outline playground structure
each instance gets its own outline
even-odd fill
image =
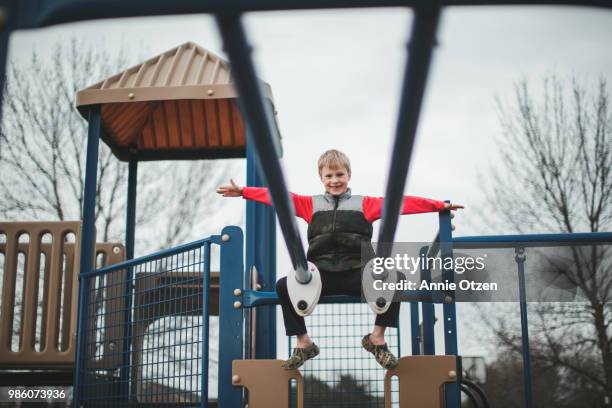
[[[3,333],[15,333],[14,327],[20,328],[15,335],[5,335],[0,346],[0,369],[43,370],[34,372],[0,372],[0,385],[68,385],[72,383],[75,359],[78,286],[78,266],[81,226],[81,222],[27,222],[23,223],[0,223],[0,234],[6,238],[0,244],[0,255],[3,262],[2,269],[4,273],[0,325]],[[96,256],[100,261],[97,266],[104,266],[123,261],[125,257],[123,245],[118,243],[97,243],[95,249]],[[22,285],[20,321],[16,322],[16,283],[18,270],[24,279]],[[108,303],[110,313],[106,316],[108,326],[115,310],[123,310],[122,298],[117,297],[114,301]],[[104,366],[109,362],[104,358],[92,363],[93,366]],[[39,300],[43,310],[37,313]],[[107,342],[103,347],[115,347]],[[44,282],[41,288],[38,281]]]
[[[218,404],[223,407],[240,407],[247,401],[239,385],[249,388],[250,408],[287,406],[286,395],[277,391],[285,386],[289,378],[296,378],[300,406],[301,378],[298,372],[281,372],[274,361],[276,350],[274,309],[259,307],[279,302],[272,290],[276,276],[274,212],[265,206],[248,202],[246,238],[237,227],[227,227],[218,235],[134,260],[137,161],[247,157],[247,185],[268,185],[298,282],[309,282],[309,271],[279,162],[280,140],[274,117],[270,88],[257,79],[239,13],[259,9],[347,7],[345,3],[327,2],[316,5],[297,2],[256,4],[203,2],[196,4],[179,1],[171,5],[137,2],[105,11],[104,16],[146,15],[167,12],[218,12],[217,20],[232,65],[231,78],[226,62],[190,42],[78,93],[77,106],[89,123],[83,226],[73,225],[74,244],[60,246],[64,238],[53,239],[51,245],[33,239],[49,231],[31,224],[29,247],[18,239],[25,229],[2,224],[6,235],[1,327],[6,330],[12,323],[4,318],[11,305],[11,270],[18,253],[26,255],[26,293],[35,293],[41,252],[46,254],[45,266],[45,294],[58,293],[58,277],[65,273],[64,282],[72,282],[70,296],[63,295],[62,319],[57,317],[58,297],[49,296],[44,344],[58,345],[55,351],[42,348],[49,357],[47,368],[74,372],[74,406],[129,406],[142,403],[176,403],[209,407],[209,317],[219,313]],[[458,352],[454,292],[405,294],[411,306],[412,357],[404,357],[399,367],[387,376],[399,376],[399,405],[410,406],[405,398],[419,398],[418,406],[460,407],[461,363]],[[361,7],[411,5],[416,9],[411,38],[411,52],[406,68],[398,123],[378,242],[393,242],[410,157],[417,126],[439,15],[444,2],[431,4],[364,1],[355,4]],[[120,248],[114,244],[96,244],[94,226],[97,150],[101,138],[120,160],[129,161],[128,207],[126,225],[125,255],[95,265],[97,248]],[[452,238],[451,213],[440,213],[440,232],[425,252],[451,256],[454,248],[478,245],[515,248],[519,280],[524,364],[525,406],[532,407],[524,273],[526,248],[547,243],[558,245],[612,243],[612,234],[564,234]],[[97,5],[83,10],[76,0],[38,7],[37,11],[13,11],[3,31],[2,64],[4,65],[9,30],[96,17]],[[189,367],[190,378],[166,371],[151,373],[151,350],[164,350],[178,346],[178,356],[169,356]],[[8,349],[5,341],[0,355],[2,367],[41,367],[41,353],[31,349],[29,359]],[[445,356],[435,356],[433,333],[433,303],[443,303],[445,343]],[[34,303],[24,304],[23,344],[32,344]],[[70,275],[52,264],[64,250],[75,271],[79,271],[78,292],[75,273]],[[183,381],[182,387],[150,388],[150,378]],[[211,272],[211,250],[220,248],[219,274]],[[321,303],[360,302],[356,299],[341,296],[321,299]],[[186,346],[197,341],[203,345],[198,355],[185,355]],[[264,385],[252,373],[263,369],[270,370]],[[187,323],[169,329],[167,315]],[[417,365],[428,374],[417,379],[410,377]],[[445,268],[443,278],[453,281],[453,271]],[[423,336],[419,328],[419,301],[422,308]],[[595,1],[591,5],[610,6],[611,2]],[[386,403],[390,405],[388,381],[386,377]],[[423,356],[419,356],[418,342],[424,343]],[[430,279],[426,271],[421,271],[423,280]],[[270,391],[275,381],[284,382]],[[258,169],[257,161],[267,164]],[[171,332],[172,345],[166,343]]]

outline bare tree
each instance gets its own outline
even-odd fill
[[[51,52],[50,58],[44,58],[35,50],[26,64],[11,63],[8,68],[2,122],[0,129],[0,216],[5,219],[42,220],[81,219],[87,123],[74,108],[74,96],[77,91],[126,67],[126,53],[122,51],[111,55],[104,49],[81,43],[73,38],[70,42],[57,44]],[[225,161],[201,161],[188,163],[147,163],[146,171],[141,171],[139,177],[137,223],[144,234],[139,234],[139,249],[154,249],[182,242],[196,232],[201,236],[214,231],[206,230],[205,223],[218,208],[210,198],[221,179],[226,179],[231,168]],[[99,241],[122,239],[125,217],[127,174],[127,165],[117,160],[106,145],[101,143],[98,166],[96,224]],[[147,229],[155,229],[155,234],[147,233]]]
[[[498,101],[502,131],[498,146],[502,158],[490,173],[491,181],[488,196],[498,218],[488,225],[510,226],[517,232],[596,232],[609,230],[612,225],[612,111],[609,106],[609,89],[603,77],[593,89],[588,89],[575,79],[567,82],[550,75],[543,81],[543,94],[537,99],[524,79],[516,85],[514,99],[509,103]],[[533,355],[540,365],[551,366],[563,373],[570,386],[584,385],[601,394],[608,402],[612,402],[612,315],[609,306],[612,285],[611,252],[609,245],[569,247],[567,259],[551,258],[549,265],[575,287],[582,296],[582,302],[570,303],[529,304],[530,310],[537,317],[531,320],[530,332]],[[521,353],[520,335],[515,326],[509,328],[505,316],[498,319],[486,319],[503,349]]]

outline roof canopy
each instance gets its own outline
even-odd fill
[[[164,160],[246,157],[245,128],[237,103],[237,94],[232,84],[231,71],[227,62],[196,44],[188,42],[76,93],[76,105],[82,115],[87,119],[88,106],[101,104],[102,138],[120,160]],[[262,81],[264,96],[272,102],[271,87]]]

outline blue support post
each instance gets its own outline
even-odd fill
[[[201,260],[203,273],[203,299],[202,297],[203,306],[202,343],[202,359],[201,394],[201,408],[208,408],[208,388],[209,374],[208,370],[209,364],[209,348],[210,344],[209,331],[209,326],[210,320],[209,316],[210,270],[210,242],[208,241],[204,243],[203,251],[203,255]]]
[[[520,307],[522,343],[523,371],[525,407],[528,408],[532,408],[533,404],[532,389],[531,367],[530,360],[530,353],[528,329],[528,322],[527,311],[525,278],[524,265],[526,258],[524,247],[517,247],[515,250],[515,258],[518,268]]]
[[[129,386],[130,382],[129,378],[131,357],[130,354],[130,349],[132,341],[132,322],[131,318],[133,282],[133,269],[130,267],[126,269],[126,274],[124,282],[124,297],[126,300],[126,307],[124,313],[124,327],[123,331],[124,335],[122,355],[122,363],[120,373],[121,395],[129,395]],[[137,178],[138,162],[132,158],[129,162],[128,173],[127,198],[126,221],[125,239],[126,251],[126,259],[131,260],[134,256],[135,234],[136,207],[137,189]]]
[[[261,290],[274,291],[276,278],[276,218],[273,207],[248,200],[247,205],[246,234],[246,257],[247,279],[244,286],[250,288],[251,272],[257,273],[257,282],[261,285]],[[256,307],[255,314],[256,327],[247,327],[247,345],[255,343],[255,351],[248,345],[246,349],[248,358],[255,358],[272,359],[276,358],[276,310],[274,306]],[[247,147],[247,186],[264,186],[265,182],[259,170],[255,153],[249,143]]]
[[[411,328],[411,347],[412,355],[420,355],[420,344],[421,338],[419,320],[419,306],[418,302],[410,302]]]
[[[137,190],[137,182],[138,162],[132,158],[129,162],[128,173],[127,198],[126,223],[125,241],[126,245],[126,259],[133,259],[134,255],[135,235],[136,206]]]
[[[445,355],[458,355],[455,295],[454,291],[448,291],[445,295],[443,307],[444,325]],[[454,272],[453,268],[447,268],[447,263],[445,260],[453,257],[452,227],[450,211],[442,211],[439,216],[440,229],[439,233],[440,243],[440,256],[443,261],[442,281],[454,282]],[[461,373],[458,369],[456,383],[445,386],[446,404],[447,408],[460,408],[460,389]]]
[[[99,145],[101,128],[100,105],[93,105],[89,111],[89,122],[85,174],[81,241],[78,312],[77,327],[77,345],[74,378],[73,407],[79,407],[85,373],[83,373],[83,366],[88,356],[86,355],[88,303],[89,297],[89,279],[82,276],[94,269],[95,231],[95,219],[97,172]]]
[[[421,330],[421,339],[423,343],[423,347],[422,354],[427,355],[435,355],[435,336],[434,332],[435,314],[435,310],[433,302],[424,301],[421,305],[423,318]],[[421,280],[431,284],[431,271],[426,264],[427,267],[421,270]],[[429,247],[423,247],[420,252],[421,257],[426,256],[429,252]]]
[[[236,309],[234,302],[241,301],[242,297],[234,295],[234,289],[243,289],[243,274],[244,270],[243,253],[243,234],[239,227],[231,226],[223,229],[222,236],[214,236],[214,242],[221,246],[220,275],[219,300],[219,348],[218,371],[218,402],[220,407],[241,407],[242,388],[232,386],[232,360],[243,359],[243,315],[242,304]]]

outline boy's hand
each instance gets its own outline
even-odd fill
[[[242,196],[242,187],[238,186],[231,178],[230,181],[231,185],[221,186],[217,189],[217,193],[222,195],[224,197],[238,197]]]
[[[445,208],[447,210],[451,210],[464,209],[464,206],[459,204],[446,203]]]

